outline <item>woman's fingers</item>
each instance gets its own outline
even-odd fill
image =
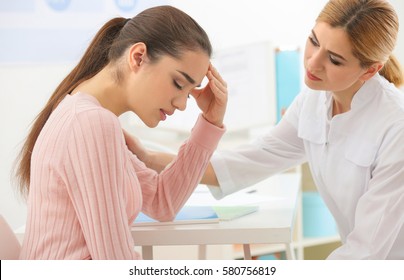
[[[227,84],[215,67],[211,64],[210,63],[210,67],[211,73],[213,76],[214,77],[220,82],[218,83],[222,85],[226,88],[227,88]]]
[[[212,91],[215,95],[215,96],[222,97],[223,94],[227,95],[227,84],[223,79],[219,73],[216,68],[215,69],[211,63],[209,70],[207,74],[207,76],[210,82]]]

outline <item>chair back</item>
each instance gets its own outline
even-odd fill
[[[7,222],[1,214],[0,217],[0,260],[15,260],[19,259],[19,257],[21,246],[15,234]]]

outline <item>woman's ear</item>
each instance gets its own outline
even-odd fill
[[[383,65],[381,62],[377,62],[377,63],[372,64],[367,70],[361,77],[360,80],[365,81],[369,80],[371,78],[382,69]]]
[[[141,42],[135,44],[130,47],[129,52],[128,62],[131,70],[133,71],[137,71],[141,66],[144,62],[147,56],[147,48],[145,44]]]

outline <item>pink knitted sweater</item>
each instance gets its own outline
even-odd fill
[[[189,138],[181,147],[175,161],[159,174],[145,166],[126,146],[119,120],[114,114],[102,107],[94,97],[81,93],[72,96],[68,94],[51,115],[41,132],[34,148],[31,161],[31,180],[26,228],[20,259],[140,259],[140,255],[134,250],[135,246],[130,228],[133,221],[140,211],[158,220],[171,220],[184,204],[200,180],[214,150],[225,130],[210,124],[200,116]]]

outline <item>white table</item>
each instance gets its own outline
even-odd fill
[[[132,234],[136,246],[142,246],[142,254],[144,259],[153,259],[153,246],[190,245],[201,245],[200,257],[203,257],[206,245],[229,244],[243,244],[245,259],[251,259],[250,244],[266,244],[283,243],[286,247],[286,255],[288,259],[294,259],[294,252],[291,245],[293,229],[297,206],[297,200],[300,189],[301,179],[300,173],[286,173],[274,176],[248,189],[255,196],[262,196],[263,201],[259,202],[259,211],[230,221],[222,221],[216,223],[178,225],[152,226],[142,226],[132,227]],[[247,201],[249,193],[245,192],[240,192],[234,195],[242,198],[245,197]]]

